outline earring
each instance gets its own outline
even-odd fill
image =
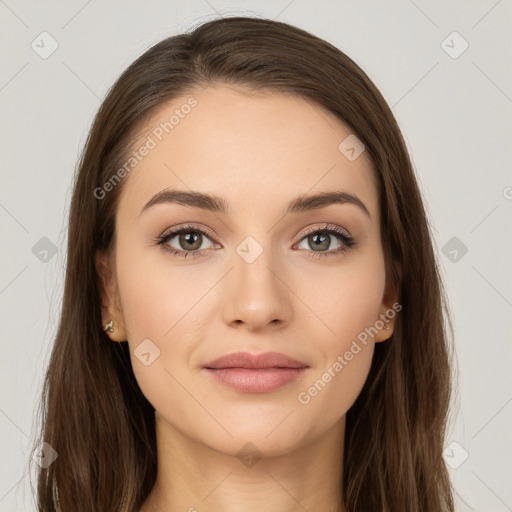
[[[387,323],[385,323],[383,328],[386,330],[389,330],[389,325],[388,327]]]
[[[114,332],[113,324],[113,320],[112,320],[102,329],[107,332],[112,333]]]

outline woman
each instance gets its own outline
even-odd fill
[[[135,61],[110,90],[95,119],[78,168],[70,212],[67,269],[60,324],[45,381],[42,403],[43,458],[37,479],[39,511],[199,511],[264,510],[453,512],[452,488],[442,456],[450,394],[450,347],[444,324],[445,300],[421,195],[402,135],[386,102],[368,77],[351,59],[330,44],[294,26],[263,19],[237,17],[206,22],[190,33],[162,40]]]

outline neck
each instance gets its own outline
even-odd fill
[[[325,512],[343,512],[341,488],[345,417],[328,431],[307,445],[298,447],[293,451],[276,456],[242,460],[238,457],[216,451],[187,437],[175,429],[160,415],[156,414],[158,469],[157,481],[140,512],[211,512],[221,510],[225,512],[272,510],[278,512],[295,512],[301,510],[321,510]]]

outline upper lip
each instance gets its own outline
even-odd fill
[[[235,368],[246,368],[250,369],[269,368],[305,368],[309,365],[281,353],[273,352],[268,352],[254,355],[246,352],[238,352],[236,353],[228,354],[203,365],[204,368],[212,369]]]

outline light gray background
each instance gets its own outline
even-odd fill
[[[460,1],[403,0],[382,2],[297,0],[225,2],[220,0],[170,1],[79,1],[55,2],[0,0],[2,56],[0,69],[1,155],[0,221],[2,245],[0,275],[1,338],[0,437],[0,511],[34,510],[28,476],[23,473],[34,433],[34,412],[58,319],[66,244],[66,223],[72,173],[94,115],[109,86],[132,61],[155,42],[220,15],[255,14],[294,24],[328,40],[355,60],[370,76],[390,104],[405,136],[426,202],[453,314],[459,371],[459,399],[446,445],[454,483],[462,499],[457,506],[460,511],[503,512],[512,510],[512,450],[511,319],[512,315],[511,218],[512,209],[511,136],[512,104],[512,4],[510,0]],[[58,49],[45,60],[30,46],[46,30],[58,43]],[[45,236],[58,248],[56,254],[44,253],[37,244]],[[455,30],[470,46],[454,59],[445,50],[458,53],[464,41],[448,37]],[[455,236],[460,248],[445,245]],[[468,248],[462,256],[461,244]]]

